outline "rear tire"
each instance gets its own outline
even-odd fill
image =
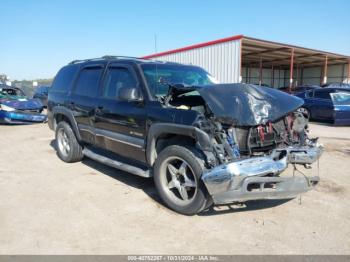
[[[81,161],[83,157],[82,148],[82,147],[78,142],[74,133],[71,127],[67,122],[63,121],[62,121],[60,122],[59,122],[56,128],[55,137],[56,147],[59,158],[65,162],[70,163]]]
[[[201,178],[201,176],[204,170],[204,162],[198,151],[193,148],[176,145],[172,145],[165,148],[158,156],[154,165],[154,179],[155,185],[160,196],[164,203],[171,209],[179,213],[186,215],[195,215],[211,204],[211,199]]]

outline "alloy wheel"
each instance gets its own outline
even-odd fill
[[[71,147],[70,149],[70,145],[68,137],[64,129],[65,128],[60,128],[57,133],[57,137],[58,147],[60,151],[63,155],[67,157],[69,154]]]
[[[197,192],[197,178],[189,164],[184,160],[178,157],[169,157],[163,162],[162,167],[162,174],[161,181],[162,187],[170,199],[174,202],[180,205],[186,205],[193,201]]]

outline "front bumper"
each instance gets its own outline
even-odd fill
[[[22,111],[21,112],[17,111],[10,111],[12,112],[0,110],[0,123],[15,124],[23,124],[27,123],[38,122],[37,123],[46,121],[47,117],[48,116],[39,113],[35,113]]]
[[[215,204],[221,204],[251,200],[264,199],[287,199],[296,197],[298,194],[306,192],[313,188],[319,182],[319,177],[283,177],[277,176],[287,168],[289,163],[296,164],[309,165],[319,159],[323,151],[323,147],[319,145],[306,147],[290,147],[283,150],[277,150],[269,156],[259,157],[255,157],[237,161],[216,167],[203,174],[202,179],[209,192],[212,197]]]

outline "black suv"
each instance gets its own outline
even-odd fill
[[[309,178],[302,176],[284,177],[279,174],[287,168],[288,163],[299,164],[307,167],[319,158],[322,152],[322,148],[315,139],[309,139],[306,132],[308,122],[300,111],[296,110],[303,105],[303,100],[273,89],[245,84],[215,84],[215,79],[203,69],[195,66],[125,57],[104,57],[96,59],[78,60],[72,62],[60,70],[55,78],[49,93],[48,106],[48,126],[55,131],[58,156],[65,162],[78,162],[85,156],[113,167],[144,177],[154,177],[155,184],[160,196],[167,206],[180,213],[190,215],[195,214],[215,203],[220,204],[257,199],[290,198],[308,190],[318,182],[318,177]]]

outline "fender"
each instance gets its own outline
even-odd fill
[[[168,134],[181,135],[190,137],[194,139],[198,144],[203,151],[212,151],[211,146],[209,135],[203,131],[196,127],[192,126],[178,124],[168,123],[155,123],[150,126],[147,137],[146,154],[147,162],[151,167],[154,163],[156,158],[156,141],[160,135]]]
[[[77,123],[72,112],[68,109],[66,107],[60,106],[55,106],[52,110],[54,120],[57,114],[61,114],[68,118],[69,120],[74,133],[75,134],[78,141],[81,141],[81,138]]]

